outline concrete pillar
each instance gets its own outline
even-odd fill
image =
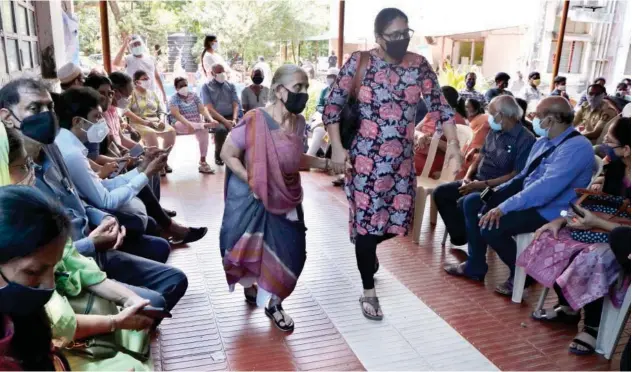
[[[42,60],[41,66],[42,78],[47,79],[54,79],[57,77],[56,73],[57,69],[63,65],[66,59],[63,27],[62,10],[62,0],[50,0],[48,1],[37,1],[33,2],[36,12],[39,44]]]

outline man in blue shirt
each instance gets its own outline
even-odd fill
[[[26,150],[36,164],[36,187],[51,199],[56,200],[64,207],[71,222],[71,237],[77,249],[82,255],[93,258],[107,274],[108,278],[116,280],[127,285],[142,297],[150,299],[153,307],[173,308],[186,291],[188,284],[187,278],[182,271],[164,264],[167,259],[170,249],[169,245],[164,239],[153,237],[129,240],[114,217],[96,208],[84,204],[78,196],[60,152],[54,141],[57,134],[57,121],[52,110],[52,99],[45,86],[39,81],[27,78],[11,81],[0,90],[0,118],[5,125],[14,127],[21,131]],[[152,261],[120,250],[165,251],[165,256],[160,258],[161,262]]]
[[[546,223],[558,217],[561,211],[568,209],[568,203],[576,199],[575,188],[586,188],[590,182],[594,166],[594,153],[590,142],[573,129],[573,109],[567,100],[561,97],[547,97],[540,101],[536,109],[534,121],[534,131],[542,137],[533,145],[526,164],[520,173],[509,181],[496,188],[495,193],[484,204],[479,197],[468,196],[463,203],[467,231],[469,256],[466,262],[459,265],[450,265],[445,268],[448,273],[482,281],[487,271],[486,252],[488,245],[495,250],[500,258],[510,269],[510,277],[505,283],[497,287],[496,291],[504,295],[512,295],[517,247],[513,236],[520,234],[533,232]]]
[[[215,130],[215,163],[220,166],[223,165],[220,155],[221,149],[229,132],[235,125],[238,118],[239,108],[240,105],[235,86],[226,80],[224,68],[221,64],[216,64],[212,66],[212,80],[202,86],[201,93],[201,100],[213,118],[221,124]]]
[[[467,243],[467,235],[463,210],[463,200],[469,197],[480,198],[479,193],[487,187],[496,187],[511,179],[524,168],[531,149],[535,141],[535,137],[525,128],[520,123],[523,111],[514,98],[510,96],[500,96],[493,99],[489,106],[489,121],[491,128],[476,161],[471,165],[464,179],[439,186],[433,193],[433,198],[451,239],[453,245],[463,245]]]

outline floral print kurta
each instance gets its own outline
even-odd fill
[[[346,179],[346,193],[349,201],[350,215],[350,236],[353,243],[357,234],[364,235],[368,234],[380,236],[385,234],[406,235],[412,220],[416,187],[416,180],[413,155],[415,121],[423,118],[415,118],[418,103],[423,95],[429,110],[428,114],[438,126],[436,132],[441,136],[443,124],[454,123],[454,114],[441,92],[436,75],[425,58],[413,53],[407,53],[402,62],[396,65],[385,62],[379,50],[372,50],[364,78],[358,93],[360,124],[358,132],[352,143],[349,155],[353,169]],[[339,123],[341,111],[348,97],[361,52],[355,52],[342,68],[332,88],[324,110],[323,120],[325,125]]]

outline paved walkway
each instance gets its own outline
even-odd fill
[[[394,239],[381,245],[378,250],[381,268],[376,277],[377,289],[385,314],[384,322],[378,323],[367,320],[361,314],[358,298],[361,292],[360,278],[356,268],[353,247],[348,240],[346,200],[342,191],[330,185],[330,176],[317,172],[305,172],[302,177],[305,192],[304,207],[306,216],[308,260],[296,290],[284,305],[296,322],[295,332],[286,335],[273,327],[262,310],[247,305],[240,290],[229,294],[221,264],[217,237],[223,210],[223,173],[207,176],[197,173],[197,144],[192,136],[179,136],[170,162],[175,170],[163,183],[163,206],[178,211],[178,219],[194,226],[207,225],[210,231],[205,239],[174,251],[169,262],[187,272],[190,285],[186,295],[174,310],[174,318],[166,320],[160,328],[160,334],[153,346],[156,368],[164,370],[510,370],[598,370],[617,369],[620,354],[611,363],[600,356],[578,357],[567,353],[568,344],[576,332],[574,328],[536,323],[529,316],[539,293],[539,287],[531,291],[524,304],[518,305],[493,293],[494,286],[506,279],[508,272],[493,253],[489,253],[490,272],[484,285],[446,276],[442,269],[443,263],[461,261],[465,255],[460,249],[440,248],[444,229],[440,221],[435,228],[426,222],[422,229],[422,246],[417,246],[407,238]],[[619,354],[630,333],[629,325],[618,349]]]

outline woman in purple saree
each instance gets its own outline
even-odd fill
[[[274,75],[271,88],[271,104],[264,108],[251,110],[230,133],[220,155],[226,165],[225,206],[220,236],[220,246],[226,278],[231,290],[238,283],[244,286],[246,299],[251,304],[266,305],[265,312],[278,328],[284,331],[294,330],[294,322],[284,311],[281,304],[294,290],[306,260],[305,227],[301,205],[303,194],[300,178],[299,169],[306,168],[328,169],[328,160],[313,157],[303,154],[303,142],[305,119],[300,115],[307,102],[308,78],[304,71],[295,65],[283,65]]]

